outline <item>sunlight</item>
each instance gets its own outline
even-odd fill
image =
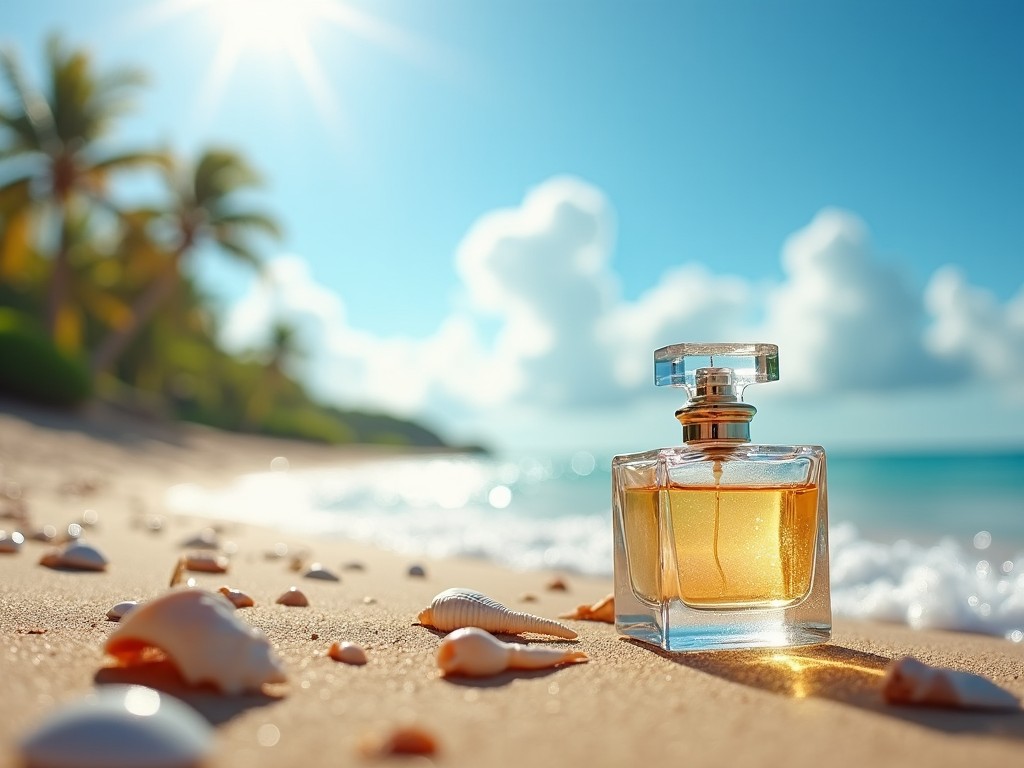
[[[161,0],[146,6],[135,15],[135,25],[142,27],[163,23],[188,15],[216,34],[216,47],[201,89],[197,96],[199,110],[208,116],[216,112],[229,89],[239,77],[252,86],[251,64],[258,62],[263,73],[268,66],[285,78],[292,76],[300,83],[323,120],[337,130],[342,116],[336,100],[337,86],[324,66],[325,51],[316,49],[331,33],[339,31],[349,37],[359,38],[414,62],[420,67],[436,67],[442,57],[439,51],[407,32],[342,0]]]
[[[297,47],[307,43],[309,34],[318,20],[324,16],[324,2],[316,0],[217,0],[209,5],[210,16],[224,32],[223,46],[239,53],[250,51],[260,54],[292,53]]]

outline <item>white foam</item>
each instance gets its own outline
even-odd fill
[[[376,463],[330,471],[278,471],[244,476],[224,489],[211,489],[193,485],[174,486],[167,493],[167,508],[176,512],[244,521],[308,535],[339,535],[399,552],[436,557],[465,556],[484,558],[518,569],[555,569],[595,575],[612,574],[612,534],[606,487],[599,482],[584,493],[583,486],[557,486],[550,468],[534,462],[520,465],[454,458]],[[1019,643],[1024,639],[1024,554],[998,561],[984,559],[992,537],[976,536],[973,549],[946,538],[929,547],[904,540],[885,543],[868,540],[852,525],[843,523],[830,529],[832,602],[835,616],[903,623],[919,628],[960,630],[1004,636]]]

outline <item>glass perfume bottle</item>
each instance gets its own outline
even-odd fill
[[[683,428],[683,446],[614,457],[612,464],[616,628],[621,634],[673,651],[796,646],[826,642],[831,636],[825,452],[820,446],[774,446],[750,444],[750,422],[757,409],[741,400],[747,385],[779,380],[778,347],[770,344],[687,344],[670,345],[655,351],[655,384],[685,388],[689,401],[675,413]]]

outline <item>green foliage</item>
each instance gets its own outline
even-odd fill
[[[45,404],[68,407],[80,404],[91,395],[91,381],[86,367],[83,362],[59,350],[31,317],[10,308],[0,308],[0,391],[18,398]]]
[[[0,391],[46,403],[73,405],[95,394],[150,417],[168,416],[221,428],[332,443],[364,442],[397,445],[444,446],[442,439],[425,427],[385,415],[333,409],[316,403],[287,369],[304,355],[296,329],[278,320],[266,347],[243,357],[226,353],[218,344],[212,302],[198,291],[184,267],[190,259],[217,252],[260,270],[262,260],[256,245],[264,238],[280,238],[281,228],[274,217],[252,207],[251,198],[262,178],[246,157],[229,147],[209,148],[190,162],[152,151],[106,151],[118,119],[130,108],[145,79],[131,67],[99,71],[89,50],[72,48],[55,35],[46,46],[42,85],[32,84],[14,51],[0,48]],[[154,209],[115,207],[109,197],[110,184],[127,169],[147,169],[164,188],[167,203]],[[76,352],[60,352],[51,339]],[[88,369],[78,356],[89,358]]]

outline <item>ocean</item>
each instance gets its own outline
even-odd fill
[[[343,536],[402,553],[434,557],[461,556],[484,558],[515,568],[611,575],[610,459],[581,452],[569,457],[487,457],[471,455],[435,455],[303,471],[288,470],[285,456],[274,460],[270,471],[242,476],[222,489],[180,484],[167,490],[167,506],[173,512],[240,520],[298,534]],[[957,455],[829,455],[828,464],[830,555],[833,608],[836,615],[905,623],[914,627],[963,630],[1003,636],[1014,642],[1024,642],[1024,452],[1020,453]]]

